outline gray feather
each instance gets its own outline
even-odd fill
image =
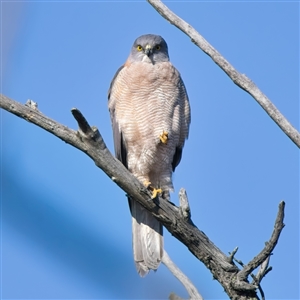
[[[134,200],[129,198],[130,206],[132,217],[132,225],[133,251],[134,259],[138,273],[143,277],[151,270],[157,270],[161,261],[163,253],[163,229],[161,224],[145,209],[137,202]]]

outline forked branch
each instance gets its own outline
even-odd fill
[[[235,288],[239,289],[239,283],[243,283],[252,271],[256,269],[258,267],[267,262],[268,264],[268,260],[278,241],[281,232],[284,226],[283,220],[284,218],[284,212],[285,202],[281,201],[279,205],[279,209],[274,228],[272,235],[270,239],[265,245],[264,249],[246,265],[244,267],[238,274],[237,277],[238,280],[236,285]]]
[[[78,123],[79,127],[78,131],[73,130],[47,117],[40,112],[34,104],[23,105],[1,94],[0,107],[40,127],[87,154],[95,163],[101,169],[120,187],[131,197],[137,201],[143,206],[165,226],[169,232],[185,245],[190,251],[196,257],[210,270],[214,277],[223,287],[230,298],[242,300],[247,299],[258,299],[256,292],[256,285],[248,283],[247,277],[253,269],[261,265],[266,258],[271,254],[277,243],[280,234],[283,228],[284,208],[284,202],[281,202],[273,233],[271,238],[266,245],[263,251],[241,270],[234,263],[232,257],[228,257],[217,247],[211,242],[207,236],[194,225],[190,218],[190,209],[185,191],[181,189],[180,196],[181,207],[179,208],[173,204],[160,198],[152,199],[147,189],[117,160],[113,157],[107,148],[98,129],[90,126],[78,109],[72,109],[72,113]]]

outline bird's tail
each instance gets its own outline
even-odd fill
[[[137,202],[134,200],[129,198],[129,202],[132,216],[132,225],[133,247],[133,251],[134,259],[138,273],[142,277],[146,276],[150,270],[157,270],[162,259],[163,253],[163,230],[162,226],[159,221],[155,219],[152,215]]]

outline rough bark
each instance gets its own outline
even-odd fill
[[[115,159],[107,148],[97,128],[90,126],[78,109],[72,109],[72,114],[77,121],[79,126],[77,131],[71,129],[45,116],[37,109],[37,105],[30,101],[23,105],[1,94],[0,107],[40,127],[87,154],[95,163],[101,169],[121,188],[131,197],[135,199],[142,205],[166,227],[168,231],[180,241],[187,246],[191,253],[201,261],[210,271],[215,279],[222,285],[230,299],[259,299],[256,291],[260,288],[259,284],[261,280],[266,273],[266,267],[262,267],[259,276],[256,277],[252,284],[248,282],[248,278],[251,272],[263,264],[268,260],[278,241],[281,232],[284,226],[283,222],[284,216],[284,202],[279,203],[279,209],[273,232],[270,239],[260,253],[240,269],[234,264],[234,255],[237,250],[233,251],[232,255],[227,256],[201,231],[194,225],[190,218],[191,213],[186,194],[184,190],[180,190],[180,207],[176,207],[173,203],[165,201],[161,198],[151,199],[151,195],[147,189],[116,159]]]

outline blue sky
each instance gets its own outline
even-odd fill
[[[189,94],[192,111],[192,121],[190,135],[183,152],[183,158],[174,175],[175,192],[171,201],[178,204],[177,193],[182,186],[187,189],[194,222],[225,254],[239,246],[237,257],[246,263],[260,251],[271,235],[280,200],[286,200],[285,227],[271,259],[272,270],[262,282],[267,299],[299,299],[299,150],[249,95],[234,85],[224,73],[180,31],[166,21],[145,1],[82,1],[47,1],[25,2],[1,1],[2,39],[2,93],[21,103],[31,99],[38,103],[41,112],[75,130],[77,126],[70,112],[71,107],[79,108],[91,124],[98,127],[109,149],[113,152],[113,142],[107,103],[107,91],[111,80],[119,66],[125,62],[133,42],[139,36],[146,33],[160,34],[167,40],[171,60],[181,73]],[[48,133],[27,122],[1,110],[1,238],[2,264],[1,271],[2,299],[166,299],[171,291],[187,298],[185,290],[164,266],[142,279],[137,274],[133,263],[131,245],[131,219],[125,194],[85,155]],[[192,25],[239,71],[252,79],[294,126],[299,127],[299,2],[214,2],[184,1],[165,3],[176,13]],[[178,241],[165,230],[165,248],[173,260],[195,284],[205,299],[227,299],[226,295],[207,269]]]

